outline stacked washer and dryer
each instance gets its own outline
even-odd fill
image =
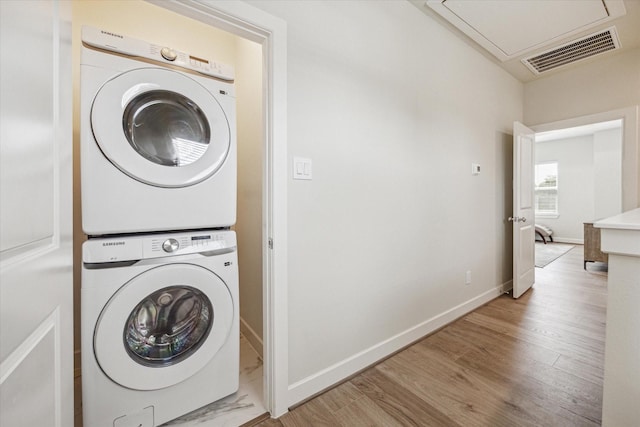
[[[238,391],[239,361],[238,272],[235,233],[229,229],[236,221],[236,141],[233,69],[225,65],[107,31],[86,27],[82,28],[81,89],[81,169],[82,225],[88,239],[83,245],[81,337],[84,427],[154,427]]]

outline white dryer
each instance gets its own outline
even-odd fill
[[[82,27],[81,78],[81,184],[83,229],[86,234],[93,235],[226,227],[236,222],[236,180],[237,168],[235,98],[232,67],[117,34],[88,27]]]
[[[90,427],[154,427],[236,392],[239,379],[239,325],[236,238],[234,231],[203,231],[186,233],[156,234],[90,239],[83,244],[81,307],[82,388],[84,425]]]

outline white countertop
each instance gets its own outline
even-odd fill
[[[618,215],[607,218],[598,221],[593,225],[596,227],[606,229],[617,229],[636,230],[640,230],[640,207],[623,213]]]

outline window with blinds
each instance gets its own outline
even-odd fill
[[[556,217],[559,215],[558,206],[558,162],[546,162],[544,163],[539,163],[535,165],[535,212],[536,216],[552,216]]]

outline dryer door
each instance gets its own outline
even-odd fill
[[[233,304],[230,292],[223,281],[211,271],[199,266],[188,264],[171,264],[154,268],[135,277],[119,289],[111,298],[99,316],[94,333],[94,350],[97,361],[104,373],[115,382],[127,388],[139,390],[154,390],[174,385],[190,377],[199,371],[212,359],[227,340],[231,330],[233,315]]]
[[[132,178],[147,184],[162,187],[183,187],[193,185],[206,179],[220,169],[227,157],[231,146],[230,124],[224,111],[213,94],[198,82],[181,73],[170,70],[157,68],[142,68],[123,73],[106,82],[96,94],[91,111],[91,124],[95,140],[103,153],[113,165]]]

